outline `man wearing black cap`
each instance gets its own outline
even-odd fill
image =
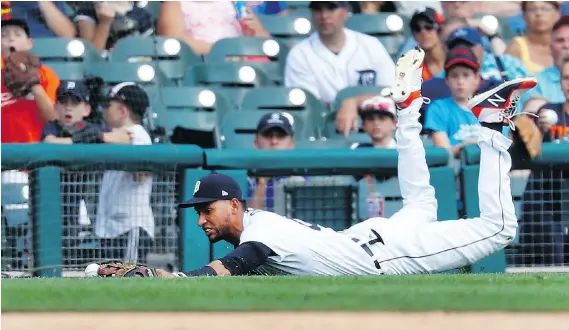
[[[56,73],[46,65],[40,65],[37,81],[32,82],[33,85],[24,91],[24,96],[12,94],[6,85],[7,81],[3,79],[1,89],[2,97],[2,143],[31,143],[40,141],[41,132],[45,122],[56,119],[57,115],[54,108],[56,93],[60,81]],[[2,32],[1,45],[3,77],[4,77],[5,60],[14,52],[29,52],[32,48],[33,44],[29,34],[29,28],[25,20],[15,19],[10,19],[1,21]]]
[[[377,38],[344,28],[344,24],[348,17],[348,2],[342,1],[312,1],[310,5],[312,19],[316,32],[293,47],[287,57],[285,71],[285,86],[301,88],[308,90],[324,103],[329,104],[333,102],[338,92],[347,87],[361,85],[367,85],[390,86],[393,80],[395,67],[393,60],[383,45]]]
[[[255,148],[259,149],[286,150],[294,149],[295,145],[294,136],[294,117],[290,114],[286,112],[276,112],[272,113],[268,113],[259,120],[256,136],[254,142]],[[274,193],[276,183],[290,177],[275,177],[271,178],[263,177],[250,177],[248,184],[248,192],[251,197],[250,202],[252,208],[274,211]]]

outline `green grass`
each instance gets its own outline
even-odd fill
[[[221,311],[320,310],[369,311],[423,311],[434,310],[457,311],[487,311],[492,310],[515,311],[569,311],[569,276],[556,274],[493,274],[489,275],[432,275],[410,276],[344,277],[249,277],[221,278],[153,279],[15,279],[2,281],[2,312],[17,311]]]

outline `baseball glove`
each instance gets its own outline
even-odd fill
[[[522,115],[513,120],[516,127],[515,134],[517,136],[524,146],[529,155],[532,159],[536,157],[541,153],[542,147],[542,140],[543,138],[539,129],[535,122],[527,116]]]
[[[97,273],[99,277],[159,277],[156,272],[155,268],[150,268],[143,265],[129,264],[117,261],[112,261],[100,264],[99,268]]]
[[[63,127],[63,137],[71,137],[74,144],[75,143],[104,143],[103,136],[103,131],[101,127],[97,125],[84,121],[82,121],[70,127]]]
[[[16,97],[23,97],[30,93],[33,86],[40,83],[40,61],[38,56],[25,51],[12,51],[5,61],[5,65],[2,71],[2,79],[9,92]]]

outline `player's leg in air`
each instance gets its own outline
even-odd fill
[[[511,165],[511,159],[508,150],[512,142],[501,133],[504,119],[512,116],[515,110],[515,104],[523,92],[536,86],[535,80],[530,78],[507,82],[492,90],[474,97],[468,105],[482,124],[479,135],[479,144],[481,151],[479,182],[480,218],[449,221],[435,221],[436,205],[433,188],[429,184],[429,175],[419,134],[421,126],[418,121],[420,107],[423,101],[420,93],[421,69],[423,56],[421,49],[413,49],[398,60],[396,81],[392,89],[393,97],[399,107],[397,139],[399,154],[399,181],[404,203],[402,210],[393,216],[387,224],[380,226],[380,233],[385,244],[381,248],[381,255],[377,260],[386,274],[407,274],[439,272],[471,264],[507,246],[516,235],[517,221],[510,189],[509,173]],[[494,106],[486,100],[491,97],[506,100],[498,107]]]

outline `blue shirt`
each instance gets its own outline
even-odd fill
[[[276,15],[283,11],[287,9],[286,1],[246,1],[252,8],[256,15]]]
[[[472,112],[460,106],[450,97],[433,101],[427,108],[425,124],[425,128],[434,132],[443,132],[447,134],[452,147],[464,141],[474,139],[478,137],[478,130],[480,126],[479,122]]]
[[[30,30],[30,38],[57,37],[49,28],[38,5],[38,1],[10,1],[11,18],[16,19],[21,19],[26,21]],[[55,6],[63,13],[66,14],[65,10],[64,1],[54,1]]]
[[[557,66],[551,66],[538,73],[535,77],[538,83],[537,86],[526,92],[521,98],[518,104],[518,111],[522,111],[525,103],[532,97],[541,96],[547,99],[551,103],[565,103],[565,97],[560,84],[561,76]]]
[[[526,69],[521,60],[515,57],[508,54],[505,54],[498,57],[502,62],[503,66],[506,71],[508,80],[512,80],[518,78],[528,77],[529,75]],[[497,63],[496,58],[493,54],[489,52],[485,52],[481,65],[480,74],[483,79],[493,79],[502,80],[501,72]]]

